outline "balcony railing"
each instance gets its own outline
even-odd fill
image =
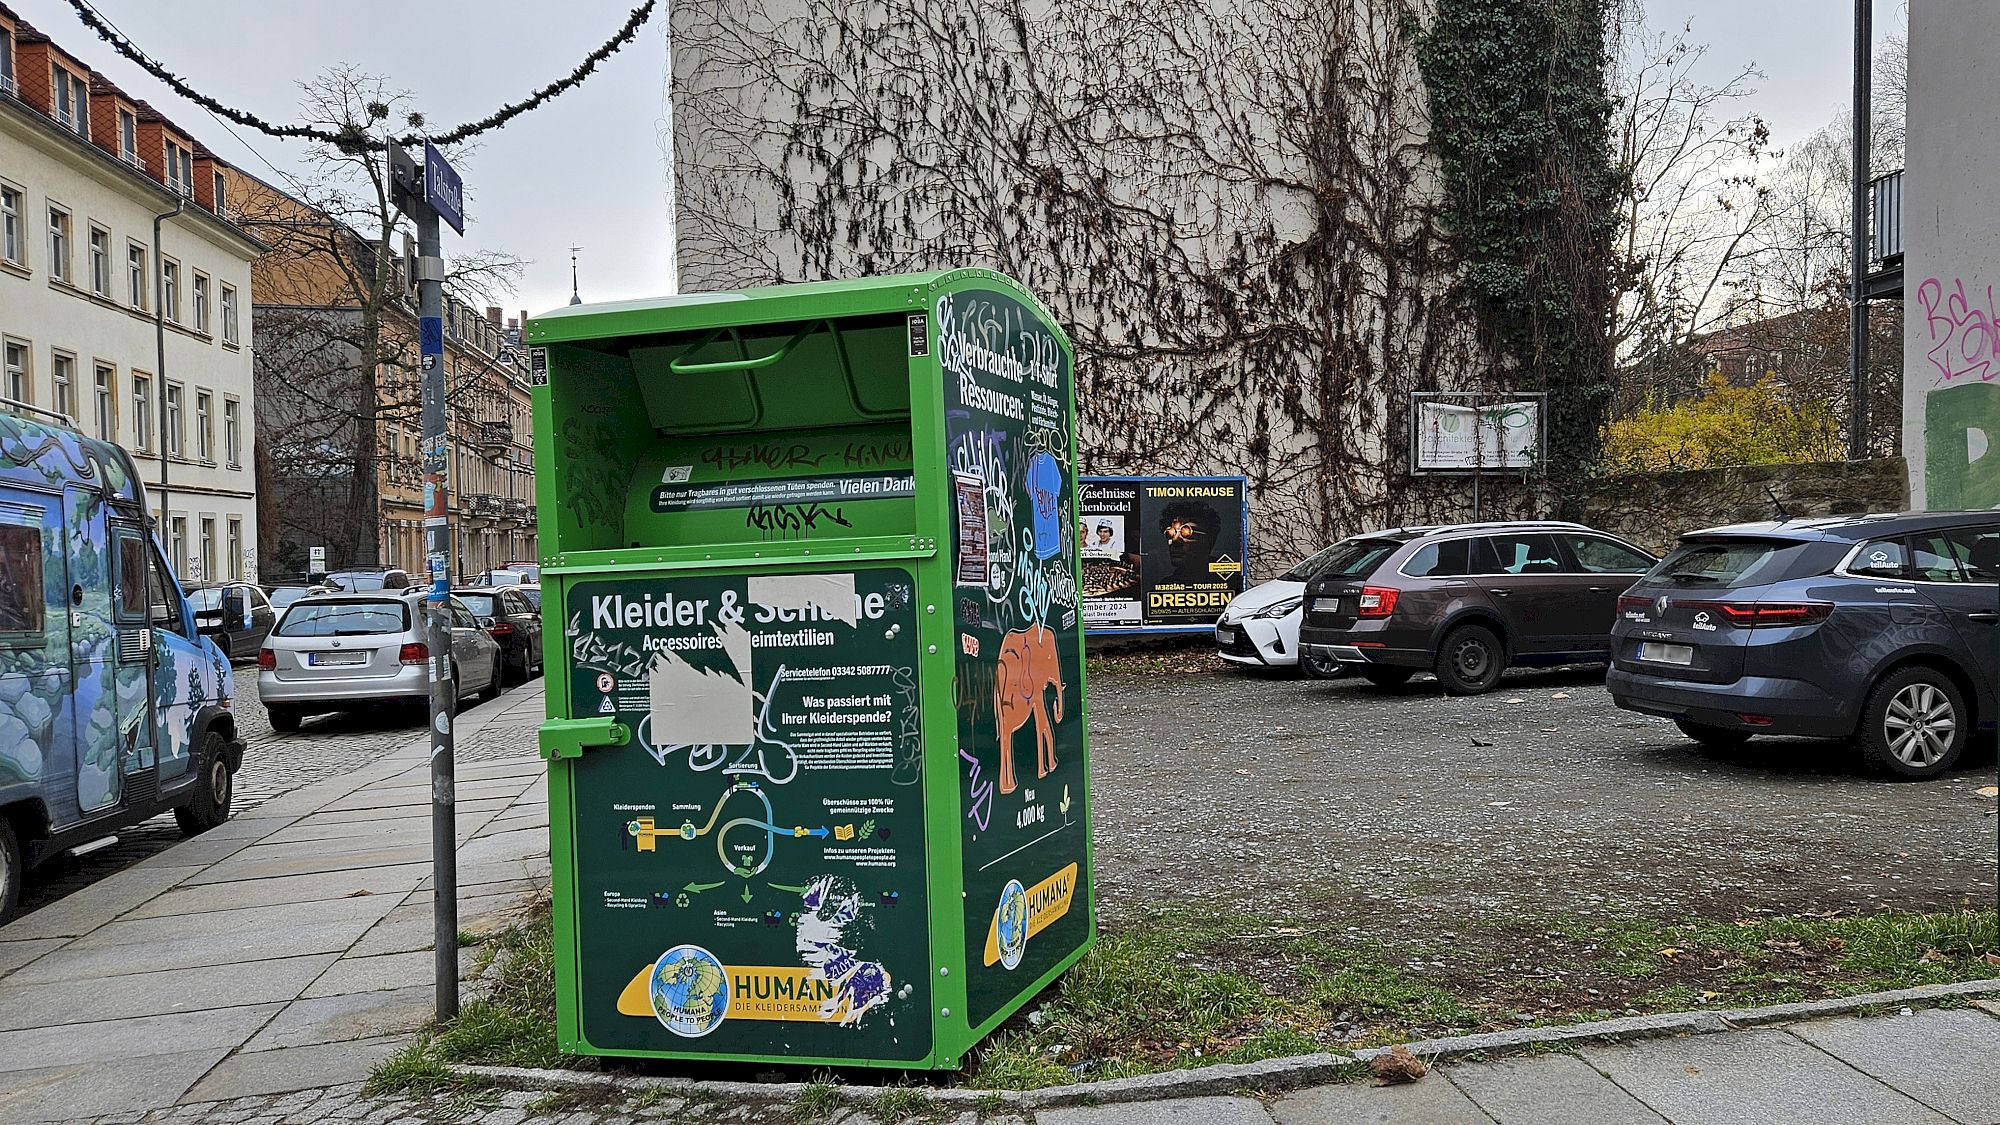
[[[480,422],[477,439],[481,454],[490,459],[500,457],[513,442],[513,427],[510,421],[488,421]]]
[[[1904,250],[1903,231],[1904,171],[1896,170],[1877,177],[1869,183],[1869,269],[1863,280],[1863,291],[1868,298],[1901,297],[1903,290]]]
[[[467,510],[473,517],[497,518],[501,510],[501,498],[493,494],[479,493],[466,494],[465,501]]]

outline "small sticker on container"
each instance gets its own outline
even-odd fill
[[[909,356],[914,358],[927,356],[929,351],[928,315],[920,312],[909,314],[908,321]]]
[[[545,386],[549,384],[547,347],[531,347],[530,352],[530,366],[531,386]]]

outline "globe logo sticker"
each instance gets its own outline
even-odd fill
[[[661,1024],[674,1034],[687,1038],[700,1038],[713,1032],[725,1018],[730,1004],[730,991],[725,968],[713,954],[699,946],[684,944],[663,952],[652,970],[649,991],[652,1007]]]
[[[1003,889],[996,912],[995,924],[1001,964],[1010,971],[1018,967],[1024,955],[1027,938],[1028,922],[1027,900],[1024,888],[1018,880],[1010,880]]]

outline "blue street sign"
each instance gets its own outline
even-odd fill
[[[431,205],[441,219],[462,236],[464,232],[463,185],[459,176],[435,147],[427,141],[425,145],[424,174],[424,188],[426,201]]]

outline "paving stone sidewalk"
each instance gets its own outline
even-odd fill
[[[206,1106],[226,1099],[292,1097],[296,1091],[355,1083],[410,1039],[432,1011],[430,794],[427,739],[401,734],[395,752],[256,806],[244,815],[0,928],[0,1123],[28,1122],[112,1114],[129,1119],[184,1103]],[[537,683],[461,715],[457,800],[461,930],[505,925],[547,880],[546,775],[533,747],[545,703]]]

